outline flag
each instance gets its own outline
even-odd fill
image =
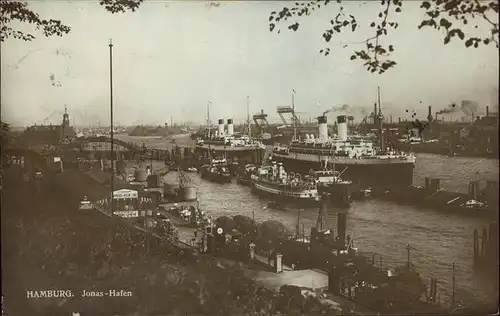
[[[292,90],[295,95],[296,93],[296,92],[293,88]]]

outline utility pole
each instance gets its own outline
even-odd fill
[[[410,268],[410,253],[411,247],[408,243],[406,247],[407,253],[407,266],[409,270]]]
[[[210,137],[211,133],[211,129],[210,112],[210,105],[211,101],[208,101],[207,106],[207,117],[208,133],[208,137]]]
[[[113,128],[114,130],[113,117],[113,75],[112,58],[113,44],[111,38],[109,42],[110,74],[110,119],[111,129],[110,133],[111,147],[111,214],[114,215],[115,209],[114,201],[113,197],[114,189],[114,133]]]
[[[295,91],[293,88],[292,93],[292,110],[293,128],[293,140],[296,140],[296,121],[295,112],[295,108],[294,99]]]

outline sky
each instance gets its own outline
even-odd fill
[[[442,42],[443,34],[433,29],[418,30],[417,26],[424,15],[418,1],[404,1],[402,14],[390,13],[400,26],[381,41],[384,45],[393,44],[396,50],[392,57],[399,65],[382,75],[368,73],[358,61],[350,61],[353,50],[363,48],[358,44],[343,45],[359,42],[371,36],[373,31],[368,25],[378,14],[380,5],[377,1],[343,3],[345,12],[356,16],[359,26],[357,33],[346,32],[333,38],[330,44],[324,42],[322,34],[338,11],[338,5],[334,3],[298,20],[301,24],[297,32],[287,30],[283,23],[280,34],[269,31],[268,21],[270,12],[279,10],[288,3],[276,1],[245,1],[221,2],[218,7],[208,6],[206,1],[174,2],[146,0],[137,12],[113,15],[100,6],[97,0],[75,1],[53,0],[30,2],[29,7],[45,18],[59,19],[72,28],[70,33],[62,37],[44,37],[39,32],[32,42],[10,39],[2,43],[1,56],[2,120],[18,126],[47,123],[58,124],[66,104],[73,124],[83,126],[109,123],[109,38],[113,39],[113,67],[115,124],[127,125],[146,124],[162,124],[169,121],[205,123],[207,118],[207,105],[210,100],[210,116],[213,124],[220,118],[233,118],[236,124],[247,118],[247,95],[251,115],[262,110],[268,114],[270,121],[280,121],[275,107],[291,104],[293,89],[296,110],[303,121],[316,117],[326,110],[347,104],[350,113],[329,113],[329,121],[333,121],[338,114],[354,115],[358,121],[372,110],[380,86],[383,112],[387,116],[409,118],[414,110],[422,118],[427,117],[427,106],[432,105],[434,112],[461,100],[475,100],[482,110],[485,106],[498,107],[498,50],[493,45],[467,50],[462,42],[454,41],[445,46]],[[467,29],[468,34],[484,34],[489,31],[480,24],[478,29]],[[327,58],[318,52],[326,46],[332,49]],[[25,30],[26,25],[14,25]]]

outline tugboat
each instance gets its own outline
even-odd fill
[[[250,185],[252,180],[251,177],[255,172],[257,169],[257,167],[256,166],[252,164],[249,164],[245,166],[243,171],[240,172],[237,176],[237,183],[243,185]]]
[[[340,174],[330,170],[316,171],[311,170],[309,175],[302,180],[300,174],[293,173],[288,174],[282,164],[273,161],[271,166],[264,166],[259,169],[257,175],[252,177],[254,181],[252,183],[252,192],[261,195],[273,197],[277,201],[284,201],[291,200],[299,204],[304,204],[312,206],[318,206],[320,199],[320,195],[318,191],[318,187],[323,187],[335,185],[339,186],[350,185],[351,181],[345,181],[340,178]]]
[[[230,183],[232,180],[232,175],[227,167],[227,163],[225,159],[221,159],[217,160],[212,160],[210,165],[205,165],[201,167],[201,177],[210,181],[221,183]]]

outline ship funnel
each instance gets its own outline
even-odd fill
[[[218,122],[218,135],[221,136],[224,134],[224,121],[223,119],[219,119]]]
[[[323,115],[318,117],[318,137],[320,141],[323,141],[328,139],[328,132],[327,121],[327,117]]]
[[[227,122],[227,133],[230,137],[231,136],[234,134],[234,130],[233,119],[228,119]]]
[[[346,141],[347,139],[347,129],[346,116],[344,115],[339,115],[341,116],[337,116],[337,122],[338,136],[341,141]]]

